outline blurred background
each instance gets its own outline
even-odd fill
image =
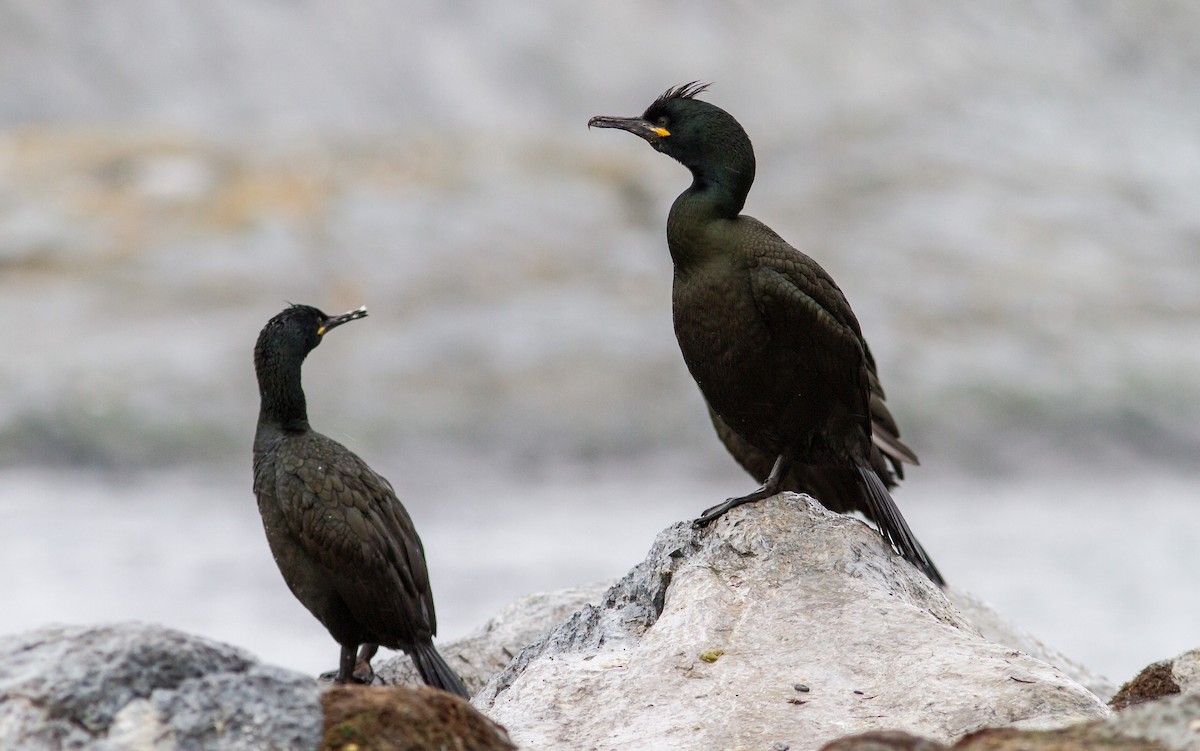
[[[714,82],[706,98],[735,114],[756,144],[759,177],[745,208],[828,268],[855,306],[906,440],[923,458],[895,497],[951,584],[971,591],[1055,647],[1120,682],[1151,661],[1199,646],[1200,264],[1200,5],[1189,2],[801,2],[521,3],[130,0],[119,4],[0,0],[0,509],[0,634],[57,621],[152,620],[236,643],[273,662],[312,672],[336,667],[337,646],[287,591],[269,556],[251,491],[250,450],[258,406],[251,356],[259,328],[290,300],[336,312],[367,304],[371,317],[339,330],[310,357],[304,374],[312,422],[391,478],[425,540],[444,640],[465,634],[518,595],[623,575],[663,527],[754,486],[718,444],[673,340],[664,217],[689,180],[686,170],[625,134],[585,129],[592,114],[638,115],[665,87],[696,79]]]

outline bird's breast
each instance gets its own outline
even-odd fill
[[[777,370],[772,363],[773,354],[769,333],[750,292],[748,276],[733,269],[710,269],[703,273],[676,275],[673,293],[673,318],[676,335],[684,361],[708,402],[740,435],[758,442],[773,442],[775,414],[770,405],[777,402],[775,385],[765,379]]]
[[[673,290],[673,319],[676,335],[684,358],[689,368],[724,373],[739,369],[768,343],[768,333],[754,303],[746,275],[733,273],[726,269],[709,267],[695,273],[676,273]]]
[[[764,450],[781,452],[809,427],[824,423],[829,401],[820,397],[822,384],[815,357],[776,342],[752,295],[749,269],[732,263],[714,263],[695,271],[681,273],[677,268],[673,291],[673,316],[676,335],[684,361],[708,402],[726,424],[746,440]]]

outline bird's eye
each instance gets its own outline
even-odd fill
[[[669,118],[664,115],[657,118],[656,123],[657,127],[666,127],[669,122]]]

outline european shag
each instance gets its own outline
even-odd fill
[[[271,319],[259,334],[254,355],[261,405],[253,449],[254,487],[269,546],[286,583],[298,600],[324,625],[341,648],[335,683],[371,681],[370,660],[379,644],[408,653],[426,684],[469,698],[466,687],[433,646],[436,618],[423,546],[410,517],[389,483],[346,447],[310,428],[300,373],[305,358],[331,329],[367,315],[365,307],[332,317],[312,307],[294,304]],[[356,651],[361,644],[363,649],[356,662]]]
[[[588,126],[621,129],[637,135],[690,170],[693,183],[673,202],[667,221],[667,241],[674,266],[673,323],[684,361],[706,399],[718,435],[731,453],[763,486],[745,496],[732,498],[705,511],[696,523],[708,524],[734,507],[789,490],[808,492],[832,510],[844,513],[858,510],[875,523],[894,548],[941,586],[944,580],[907,525],[888,490],[902,474],[902,462],[917,464],[916,455],[900,441],[897,425],[886,407],[873,358],[846,298],[826,270],[756,219],[740,214],[755,176],[755,156],[747,133],[729,113],[696,97],[708,87],[694,82],[667,90],[638,117],[592,117]]]

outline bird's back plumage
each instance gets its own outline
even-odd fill
[[[342,601],[353,622],[325,624],[359,643],[375,643],[399,650],[436,634],[436,621],[423,547],[408,513],[400,503],[389,483],[343,445],[314,431],[299,434],[280,436],[263,453],[256,453],[255,488],[261,508],[273,505],[272,517],[279,521],[267,532],[273,551],[281,537],[291,541],[311,564],[311,571],[291,576],[284,572],[289,584],[318,572]]]

